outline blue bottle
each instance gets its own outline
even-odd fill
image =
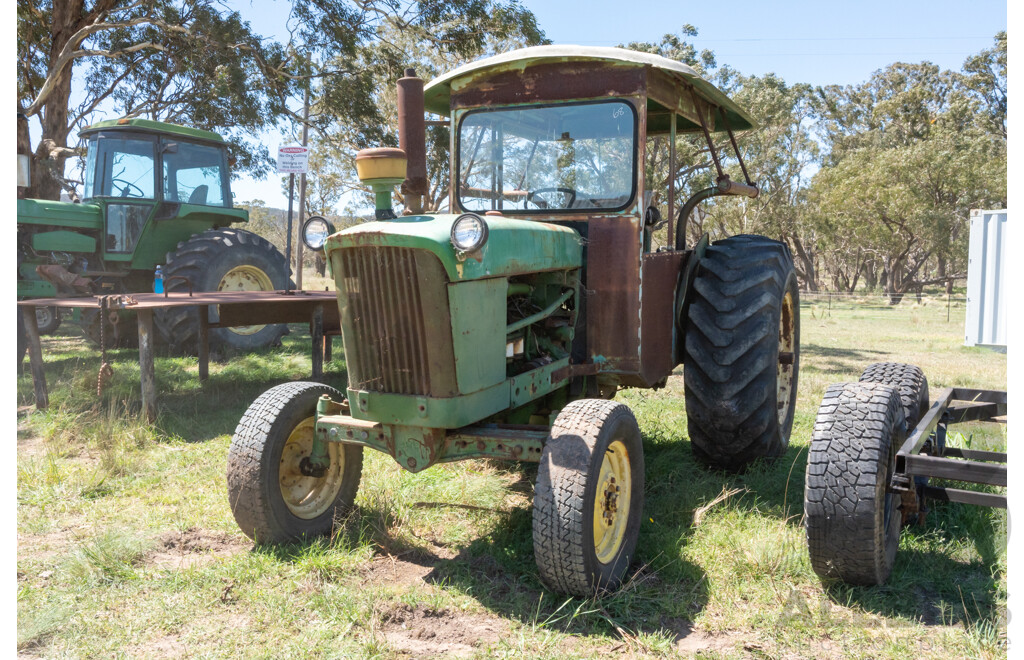
[[[154,292],[159,294],[164,293],[164,285],[162,267],[158,264],[155,271],[154,283],[153,288]]]

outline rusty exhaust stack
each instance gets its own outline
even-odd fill
[[[424,84],[412,68],[406,68],[404,76],[397,81],[397,95],[399,146],[407,155],[407,173],[401,188],[405,201],[405,216],[424,213],[424,199],[429,191],[426,166],[424,102]]]

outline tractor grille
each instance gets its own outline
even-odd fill
[[[422,284],[444,288],[443,278],[431,283],[435,270],[442,270],[436,257],[422,250],[394,247],[363,246],[337,250],[341,271],[338,281],[343,313],[354,336],[344,338],[349,371],[350,386],[354,389],[403,394],[426,395],[430,393],[430,375],[425,312],[422,297]],[[436,263],[436,268],[427,268],[425,274],[417,265],[424,261]]]

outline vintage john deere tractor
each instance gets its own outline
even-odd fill
[[[533,542],[541,578],[554,590],[585,596],[617,586],[634,557],[644,498],[644,458],[640,431],[630,408],[612,400],[618,388],[660,388],[677,365],[683,364],[689,440],[699,460],[729,470],[785,452],[793,421],[799,362],[798,289],[790,254],[783,244],[756,235],[686,245],[684,225],[697,202],[721,194],[758,195],[756,185],[732,182],[722,171],[711,135],[753,128],[746,113],[689,67],[661,57],[618,49],[542,46],[484,59],[437,78],[425,87],[410,69],[399,82],[399,139],[408,163],[392,150],[369,150],[356,159],[361,177],[377,192],[404,180],[405,215],[394,217],[385,194],[378,195],[378,219],[321,239],[337,287],[348,380],[347,393],[308,381],[279,385],[262,394],[244,414],[232,439],[227,474],[230,505],[242,530],[259,543],[278,543],[324,533],[354,504],[365,447],[385,452],[413,473],[442,462],[482,457],[539,463],[533,507]],[[652,234],[660,223],[644,169],[651,137],[688,133],[704,134],[719,169],[717,184],[696,193],[681,207],[667,247],[652,250]],[[419,196],[426,193],[423,108],[451,118],[450,213],[423,215]],[[674,216],[672,178],[664,192]]]
[[[212,132],[141,119],[123,119],[99,122],[81,132],[87,146],[83,203],[28,199],[18,200],[18,299],[41,298],[63,295],[113,294],[152,291],[155,267],[162,264],[167,290],[184,290],[190,285],[196,291],[285,289],[289,281],[286,259],[271,243],[253,233],[228,226],[248,221],[247,211],[232,207],[228,147],[222,137]],[[192,349],[199,329],[195,309],[178,307],[158,311],[157,325],[162,338],[172,345]],[[211,330],[210,340],[243,349],[267,345],[280,338],[287,328],[281,324]],[[99,343],[101,318],[95,310],[86,310],[81,321],[87,336]],[[114,337],[113,317],[106,318],[108,337]],[[135,332],[116,333],[123,342],[131,339]]]

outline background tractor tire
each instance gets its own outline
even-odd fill
[[[37,326],[39,330],[39,335],[51,335],[60,327],[62,319],[61,314],[59,309],[55,307],[36,307]]]
[[[286,259],[270,242],[251,232],[230,228],[220,228],[206,231],[178,244],[175,252],[167,254],[164,276],[167,291],[182,292],[189,290],[185,281],[170,279],[176,276],[188,277],[194,291],[284,290],[289,284],[288,265]],[[196,307],[174,307],[155,311],[156,325],[162,337],[175,351],[193,353],[198,349],[199,311]],[[249,350],[275,344],[287,330],[286,324],[268,324],[239,328],[211,328],[209,336],[211,344],[226,346],[241,350]],[[218,315],[215,307],[210,309],[210,322],[216,322]]]
[[[903,405],[908,434],[913,430],[930,406],[928,383],[922,369],[914,365],[900,363],[882,362],[869,365],[860,376],[859,382],[874,382],[894,386],[898,391]]]
[[[241,419],[235,431],[229,451],[227,473],[229,504],[240,529],[257,543],[271,544],[298,541],[323,535],[331,531],[336,518],[350,510],[356,497],[362,470],[362,446],[328,443],[330,466],[326,474],[319,477],[301,473],[301,459],[310,454],[317,402],[324,393],[341,402],[342,394],[332,387],[312,382],[296,382],[279,385],[265,392],[252,403]]]
[[[799,302],[797,281],[789,249],[782,243],[759,236],[744,235],[727,238],[710,245],[698,266],[686,324],[684,367],[685,402],[692,450],[699,461],[722,469],[739,470],[758,458],[776,458],[786,451],[793,423],[799,367]]]
[[[634,416],[626,405],[601,399],[585,399],[572,402],[558,414],[542,453],[535,490],[532,527],[535,558],[542,580],[553,590],[581,597],[588,597],[617,587],[633,559],[642,517],[644,485],[644,460],[640,433]]]
[[[891,572],[898,545],[901,526],[900,497],[888,491],[897,452],[905,437],[906,427],[900,394],[893,386],[876,383],[860,382],[832,385],[826,391],[816,419],[806,471],[805,494],[806,533],[812,567],[821,578],[837,578],[852,585],[876,585],[884,583]]]
[[[111,319],[112,310],[108,310],[106,317],[104,329],[107,349],[126,348],[138,348],[138,329],[136,316],[132,313],[118,313],[118,321],[116,329]],[[84,336],[98,349],[102,347],[100,329],[101,313],[99,309],[91,308],[82,308],[79,323]]]

